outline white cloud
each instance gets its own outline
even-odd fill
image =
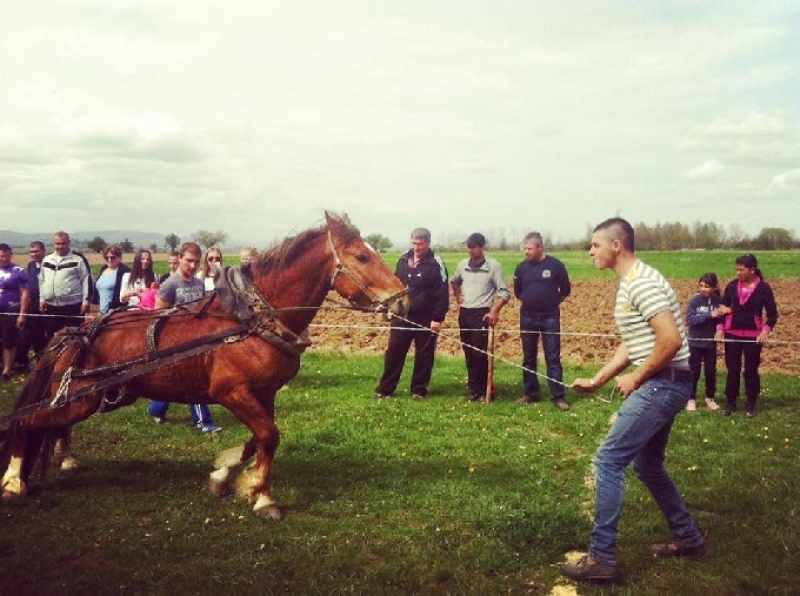
[[[324,206],[348,212],[364,231],[404,239],[411,228],[425,224],[436,236],[515,226],[548,230],[560,240],[583,236],[586,225],[616,213],[660,221],[681,217],[664,207],[682,201],[694,206],[691,219],[717,221],[717,212],[702,207],[748,201],[779,171],[771,186],[776,201],[789,201],[800,150],[797,102],[800,49],[792,4],[736,1],[721,6],[687,3],[473,3],[468,7],[411,0],[402,2],[298,0],[291,3],[234,3],[223,10],[207,0],[148,3],[87,0],[41,11],[36,2],[6,3],[0,30],[0,222],[22,231],[56,216],[65,228],[84,229],[90,219],[107,230],[122,220],[138,222],[144,230],[169,232],[221,227],[254,243],[318,221]],[[770,210],[769,217],[799,221],[794,205]],[[752,214],[736,208],[736,218]]]
[[[711,159],[687,172],[686,177],[693,180],[706,180],[719,177],[724,169],[724,166],[719,163],[715,159]]]
[[[775,175],[765,191],[767,192],[790,190],[800,190],[800,168]]]

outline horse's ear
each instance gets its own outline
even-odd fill
[[[350,220],[347,214],[343,214],[340,216],[334,213],[325,210],[326,221],[329,226],[336,225],[343,225],[347,227],[351,227],[352,225]]]

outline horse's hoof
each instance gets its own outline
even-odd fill
[[[18,486],[15,491],[11,489],[7,486],[3,487],[2,494],[2,499],[6,501],[27,497],[27,486],[21,483],[21,486]]]
[[[216,480],[212,478],[209,478],[207,485],[208,490],[215,496],[219,498],[225,497],[231,494],[231,490],[229,484],[225,482],[221,482]]]
[[[62,461],[59,468],[63,471],[71,471],[76,470],[81,468],[81,464],[77,459],[72,456],[66,456]]]
[[[270,519],[280,520],[283,516],[280,508],[276,505],[269,505],[258,509],[254,509],[255,515],[260,518],[265,519],[269,518]]]

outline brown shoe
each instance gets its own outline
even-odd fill
[[[650,545],[649,550],[652,555],[659,558],[674,557],[684,557],[692,559],[701,559],[705,557],[706,553],[706,547],[704,543],[691,547],[686,546],[685,543],[679,540],[673,539],[666,543]]]
[[[570,408],[569,404],[564,400],[563,399],[559,399],[553,401],[554,406],[563,411],[569,410]]]
[[[594,561],[589,555],[585,555],[576,564],[565,564],[560,567],[561,574],[576,581],[606,581],[613,580],[616,576],[616,565],[610,565]]]
[[[540,402],[540,397],[538,396],[534,396],[524,395],[516,401],[518,402],[516,403],[525,404],[536,403]]]

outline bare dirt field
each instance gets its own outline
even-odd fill
[[[573,284],[572,295],[562,305],[562,359],[566,362],[600,364],[609,358],[618,344],[619,339],[612,315],[616,284],[610,281],[578,281]],[[327,349],[358,352],[366,354],[381,354],[386,348],[388,323],[378,316],[343,310],[322,310],[311,326],[311,334],[315,349]],[[792,297],[800,295],[800,281],[775,281],[770,283],[775,293],[779,311],[779,321],[773,334],[762,355],[761,371],[800,375],[800,312]],[[514,300],[501,312],[501,320],[497,328],[495,353],[500,358],[517,363],[521,363],[522,355],[518,331],[519,301]],[[458,341],[457,308],[453,301],[442,331],[438,349],[440,353],[459,356],[463,353]],[[696,292],[696,281],[672,281],[684,307]],[[721,348],[719,354],[719,366],[724,367]]]

